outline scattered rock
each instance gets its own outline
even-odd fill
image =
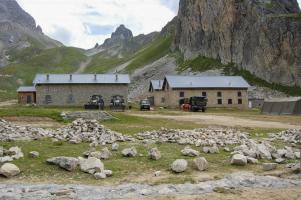
[[[110,170],[103,170],[103,172],[106,176],[107,177],[111,177],[113,174],[114,173]]]
[[[184,156],[188,156],[193,157],[199,156],[199,152],[189,147],[185,147],[181,152]]]
[[[118,151],[119,147],[119,144],[115,143],[113,143],[112,146],[112,151]]]
[[[269,171],[273,170],[277,168],[277,163],[263,163],[262,166],[264,171]]]
[[[137,155],[137,151],[135,147],[130,147],[132,148],[127,148],[123,150],[122,151],[122,155],[126,157],[135,157]]]
[[[285,159],[283,158],[278,158],[274,161],[279,164],[284,164],[285,163]]]
[[[0,150],[0,155],[1,153],[0,159],[0,163],[9,162],[13,161],[14,160],[20,159],[20,158],[24,157],[24,155],[21,149],[22,148],[16,147],[12,147],[7,150],[8,149],[4,149],[1,145]]]
[[[153,148],[149,150],[149,153],[150,159],[157,160],[159,160],[161,158],[161,154],[159,150],[157,148]]]
[[[161,175],[161,171],[156,171],[154,174],[155,177],[159,177]]]
[[[226,152],[230,152],[231,151],[229,147],[225,147],[224,150]]]
[[[79,163],[81,171],[88,173],[93,174],[97,172],[102,172],[104,169],[104,164],[100,161],[102,160],[92,157],[90,157],[87,159],[79,157]]]
[[[104,159],[105,160],[109,159],[112,155],[112,154],[106,146],[105,148],[103,148],[100,152],[100,159]]]
[[[8,178],[10,178],[19,174],[20,173],[20,169],[15,165],[10,163],[6,163],[2,165],[0,169],[0,174]]]
[[[101,159],[101,152],[99,151],[92,151],[94,152],[89,152],[88,155],[88,157],[93,157],[99,159]]]
[[[236,154],[232,156],[231,163],[233,165],[238,165],[242,166],[247,165],[247,157],[243,155],[239,154]]]
[[[219,153],[219,150],[217,146],[212,146],[214,147],[203,147],[203,152],[206,153],[214,154]]]
[[[173,172],[180,173],[186,171],[188,164],[188,162],[186,160],[182,159],[178,159],[174,161],[171,165],[171,169]]]
[[[107,178],[106,174],[102,172],[99,172],[94,174],[95,179],[98,179],[96,180],[101,179],[106,179]]]
[[[79,163],[78,159],[71,157],[55,157],[53,158],[47,159],[47,163],[56,165],[66,170],[70,171],[74,171],[78,165]]]
[[[254,164],[258,164],[258,159],[256,159],[251,157],[247,157],[247,163]]]
[[[203,171],[207,169],[208,169],[209,165],[208,167],[208,163],[207,160],[203,157],[198,157],[197,159],[196,157],[193,161],[193,162],[195,166],[199,171]]]
[[[31,151],[29,154],[30,157],[35,158],[39,157],[39,152],[35,151]]]

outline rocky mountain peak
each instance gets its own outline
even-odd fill
[[[132,39],[133,37],[132,31],[124,26],[125,25],[120,25],[116,30],[116,31],[112,33],[111,38],[112,39],[114,39],[127,40],[127,41]]]

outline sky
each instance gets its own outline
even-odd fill
[[[23,9],[35,18],[37,24],[41,26],[45,34],[63,43],[68,46],[72,46],[87,49],[91,48],[97,43],[101,44],[105,39],[110,37],[111,33],[121,24],[123,24],[132,31],[134,35],[145,34],[155,31],[159,31],[177,14],[178,8],[179,0],[17,0],[17,1]]]
[[[131,29],[134,35],[143,34],[141,33],[147,34],[154,31],[159,31],[176,15],[178,10],[179,0],[17,0],[23,9],[32,15],[36,21],[42,28],[45,34],[63,43],[68,46],[72,46],[87,49],[91,48],[97,43],[101,44],[105,39],[110,37],[111,33],[121,24],[124,24],[127,28]],[[300,6],[301,4],[301,0],[298,0]]]

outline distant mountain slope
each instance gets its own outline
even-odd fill
[[[54,40],[43,34],[41,27],[36,25],[36,23],[32,16],[31,16],[22,9],[15,0],[1,0],[0,3],[0,67],[8,64],[11,62],[11,58],[14,54],[24,50],[25,49],[31,47],[31,48],[46,49],[61,46],[63,45],[59,42]]]
[[[184,54],[185,60],[189,59],[193,59],[198,56],[202,56],[219,60],[224,64],[233,63],[237,68],[245,70],[257,77],[270,83],[274,83],[294,87],[296,86],[301,87],[301,15],[297,0],[210,0],[180,0],[179,13],[177,17],[174,46],[178,50]]]

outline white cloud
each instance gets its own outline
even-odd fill
[[[177,5],[179,0],[17,0],[20,5],[24,9],[34,17],[39,25],[43,28],[44,33],[62,42],[66,45],[84,48],[90,48],[94,46],[96,42],[101,43],[110,36],[111,31],[121,24],[125,24],[125,26],[132,30],[134,35],[144,33],[146,34],[155,31],[160,31],[162,27],[176,15],[177,11]]]

